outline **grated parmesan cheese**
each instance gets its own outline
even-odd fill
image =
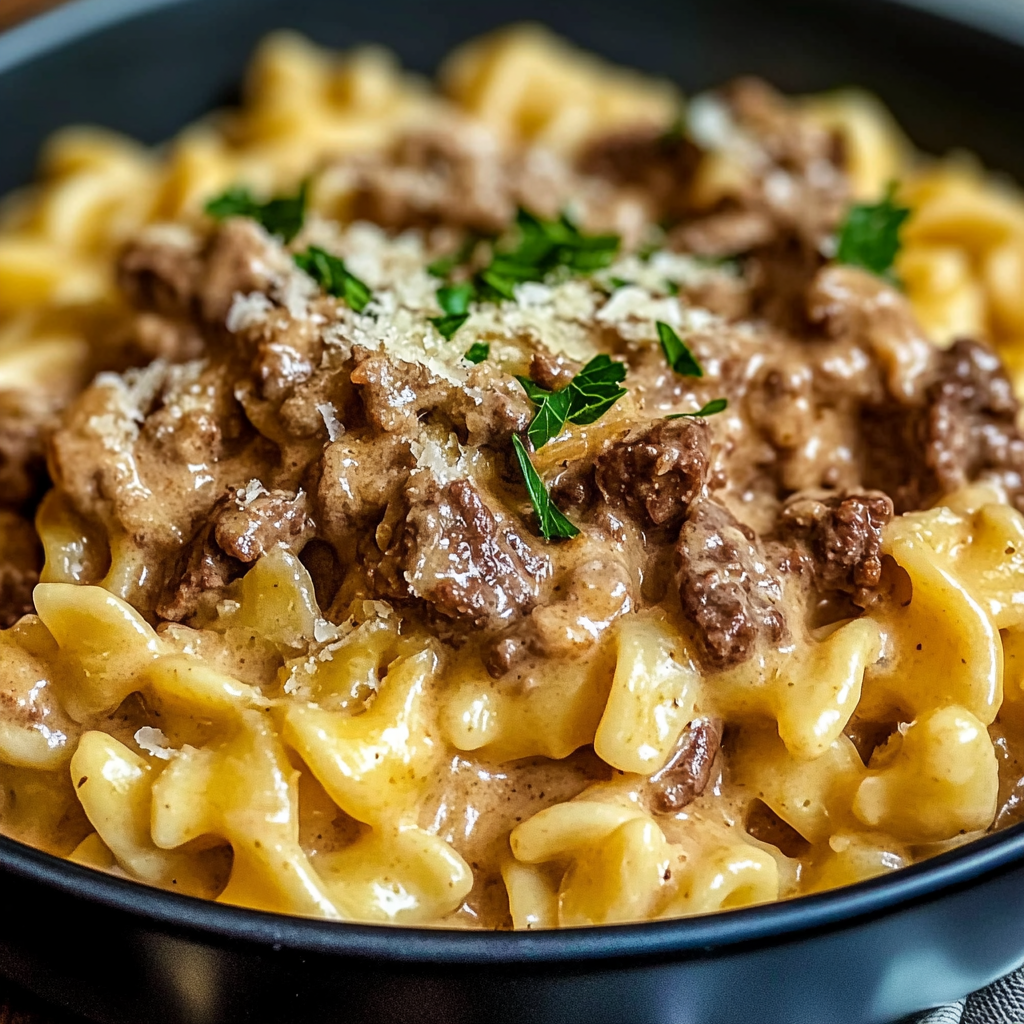
[[[338,418],[336,410],[332,402],[324,402],[316,405],[316,409],[320,414],[323,420],[331,442],[338,440],[345,432],[344,426]]]
[[[247,483],[245,487],[237,490],[236,495],[236,502],[240,508],[246,508],[257,498],[270,493],[259,479],[253,478]]]
[[[233,300],[226,319],[226,327],[232,333],[236,333],[241,330],[245,330],[266,322],[269,314],[274,308],[267,295],[261,292],[253,292],[248,295],[239,292],[234,295]]]
[[[172,758],[176,751],[169,747],[169,742],[165,734],[158,728],[150,726],[143,726],[134,733],[135,742],[142,750],[159,759],[168,760]]]

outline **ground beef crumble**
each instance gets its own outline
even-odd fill
[[[144,231],[121,255],[118,281],[135,311],[134,345],[162,357],[121,392],[101,380],[76,400],[48,445],[49,470],[78,516],[121,540],[119,557],[147,562],[162,587],[134,597],[146,614],[186,623],[274,545],[317,552],[309,561],[319,593],[388,599],[447,636],[478,634],[487,671],[501,678],[532,657],[562,657],[591,643],[626,609],[661,605],[688,622],[707,667],[728,668],[801,631],[811,596],[837,595],[852,610],[869,605],[881,579],[880,533],[893,514],[927,506],[946,492],[980,477],[993,478],[1024,506],[1024,446],[1015,399],[997,357],[967,339],[940,353],[922,336],[901,293],[863,271],[832,265],[823,256],[848,199],[841,146],[764,85],[744,80],[714,99],[741,144],[730,186],[710,197],[705,172],[723,153],[701,150],[699,135],[631,130],[592,142],[569,166],[470,133],[418,132],[377,156],[351,158],[355,210],[386,230],[437,229],[450,241],[498,234],[522,204],[549,218],[572,196],[584,231],[617,230],[635,246],[638,223],[663,220],[669,249],[703,260],[669,299],[687,342],[707,372],[701,380],[674,374],[631,312],[613,316],[617,295],[603,289],[550,322],[576,339],[562,352],[521,306],[507,307],[516,328],[485,334],[495,353],[508,345],[520,354],[449,369],[381,345],[399,293],[361,317],[297,270],[288,250],[251,221]],[[512,374],[524,374],[550,391],[564,388],[594,350],[611,352],[626,366],[629,396],[600,422],[535,454],[552,499],[583,532],[574,542],[544,543],[510,449],[513,436],[524,437],[536,409]],[[28,501],[38,478],[43,432],[19,414],[0,433],[0,464],[13,502]],[[726,397],[729,413],[704,419],[663,418]],[[737,259],[726,271],[709,271],[706,257]],[[242,503],[236,498],[253,480],[262,490]],[[614,596],[595,599],[601,577]]]

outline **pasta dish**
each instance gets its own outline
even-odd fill
[[[451,55],[433,88],[372,47],[333,55],[290,33],[271,36],[254,57],[241,106],[214,114],[154,151],[98,128],[69,127],[47,143],[37,182],[0,204],[0,833],[81,864],[196,897],[295,915],[408,925],[529,929],[642,921],[714,912],[831,889],[890,872],[1020,820],[1024,768],[1024,198],[964,155],[937,160],[917,154],[879,103],[859,91],[786,99],[755,79],[684,99],[672,85],[607,65],[528,25],[471,42]]]

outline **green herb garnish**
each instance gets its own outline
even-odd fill
[[[468,306],[475,296],[475,287],[470,283],[446,286],[437,289],[436,296],[439,304],[444,312],[443,316],[432,318],[430,320],[446,340],[450,340],[461,326],[469,319]]]
[[[430,321],[436,328],[445,340],[450,340],[461,327],[465,324],[469,317],[468,313],[460,314],[448,315],[431,318]]]
[[[562,268],[578,273],[587,273],[604,268],[614,260],[620,245],[620,237],[612,235],[585,235],[565,213],[556,221],[544,220],[520,208],[516,221],[517,238],[514,246],[494,249],[489,263],[468,282],[438,288],[437,296],[445,315],[430,320],[447,340],[468,320],[468,304],[475,300],[514,300],[516,286],[521,283],[542,281],[552,271]],[[469,257],[480,238],[474,235],[459,251],[429,264],[428,272],[444,278]]]
[[[489,357],[490,347],[489,343],[476,342],[464,353],[464,358],[471,363],[478,364]]]
[[[533,466],[525,446],[518,435],[513,435],[512,443],[530,500],[537,515],[541,534],[547,541],[556,538],[572,538],[580,532],[552,502],[542,480]]]
[[[876,205],[858,204],[851,207],[840,230],[836,255],[837,263],[861,267],[894,283],[893,265],[901,244],[900,235],[902,226],[911,213],[909,209],[895,203],[896,185],[894,181],[889,186],[883,199]]]
[[[539,405],[527,432],[533,446],[538,449],[563,431],[571,406],[571,397],[570,388],[566,387],[558,391],[546,393],[544,398]]]
[[[585,235],[565,213],[555,221],[544,220],[520,208],[516,221],[518,239],[514,248],[495,250],[489,265],[477,275],[480,293],[486,298],[513,299],[515,285],[530,281],[542,281],[550,272],[563,267],[575,273],[589,273],[603,268],[612,263],[619,250],[620,238],[614,235]]]
[[[308,188],[308,182],[302,182],[296,195],[275,197],[265,202],[257,201],[247,188],[239,186],[233,187],[206,203],[205,212],[218,221],[234,217],[248,217],[258,222],[268,233],[281,237],[285,243],[290,242],[300,231],[304,223]]]
[[[567,421],[579,424],[593,423],[628,392],[619,386],[626,376],[625,365],[613,360],[606,354],[600,354],[592,359],[565,387],[555,391],[549,391],[527,377],[517,377],[528,397],[538,408],[528,429],[528,435],[536,450],[563,431]]]
[[[311,246],[304,252],[293,255],[297,266],[308,274],[330,295],[343,299],[355,312],[362,312],[371,300],[372,294],[367,285],[348,271],[343,260],[316,246]]]
[[[616,402],[627,394],[627,390],[618,386],[626,377],[625,364],[612,360],[607,354],[600,354],[589,361],[564,390],[569,391],[571,396],[568,418],[571,422],[584,425],[594,422]]]
[[[703,377],[703,370],[690,350],[671,326],[659,320],[656,325],[662,349],[669,364],[680,375],[686,376]]]
[[[665,417],[666,419],[671,420],[682,418],[701,418],[719,413],[723,411],[727,408],[728,402],[726,398],[717,398],[708,402],[697,411],[672,414]]]

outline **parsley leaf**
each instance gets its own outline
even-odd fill
[[[676,332],[669,324],[659,321],[656,325],[662,349],[669,364],[679,375],[687,376],[702,377],[704,372],[686,344],[681,340]]]
[[[489,343],[476,342],[464,353],[464,358],[471,363],[478,364],[489,357],[490,347]]]
[[[564,390],[569,391],[571,396],[568,418],[571,422],[583,425],[595,422],[606,411],[628,392],[619,386],[626,376],[626,368],[622,363],[614,361],[606,354],[600,354],[587,363]]]
[[[235,186],[207,202],[205,209],[207,214],[217,220],[223,220],[233,217],[248,217],[260,223],[270,234],[280,236],[287,244],[300,232],[304,222],[307,201],[308,183],[303,181],[295,195],[275,197],[265,202],[257,201],[246,187]]]
[[[469,304],[475,296],[475,287],[470,283],[447,286],[437,289],[436,295],[439,304],[445,313],[441,316],[429,319],[446,340],[450,340],[469,318]]]
[[[570,410],[572,399],[571,387],[568,386],[558,391],[548,392],[538,408],[529,426],[527,433],[535,449],[538,449],[563,431]]]
[[[228,189],[222,194],[207,201],[205,208],[205,212],[214,219],[221,220],[239,216],[252,217],[259,205],[247,188],[235,186]]]
[[[542,480],[533,466],[525,446],[518,435],[513,435],[512,443],[528,494],[538,518],[540,531],[546,540],[557,538],[572,538],[580,532],[552,502]]]
[[[701,418],[715,414],[723,411],[728,407],[728,402],[726,398],[717,398],[708,402],[698,410],[694,412],[689,412],[672,414],[665,417],[666,419],[671,420],[682,418]]]
[[[518,239],[514,247],[496,250],[489,264],[477,276],[484,297],[512,300],[516,284],[531,281],[542,281],[551,272],[561,267],[577,273],[587,273],[604,268],[613,262],[620,246],[620,238],[615,235],[585,235],[565,213],[557,220],[544,220],[520,208],[516,221]]]
[[[348,271],[343,260],[316,246],[311,246],[304,252],[293,255],[294,261],[298,267],[307,273],[330,295],[343,299],[355,312],[362,312],[371,300],[372,294],[367,285]]]
[[[430,318],[430,321],[435,327],[445,340],[451,340],[455,334],[466,322],[470,318],[468,313],[441,316]]]
[[[475,287],[470,283],[446,286],[437,289],[436,295],[438,303],[446,314],[455,315],[467,313],[469,304],[475,297]]]
[[[475,274],[470,282],[438,288],[437,296],[446,316],[431,320],[446,339],[450,339],[465,321],[469,302],[475,299],[494,301],[515,299],[515,287],[521,283],[543,281],[548,274],[561,267],[582,275],[604,268],[613,262],[620,246],[620,238],[614,235],[589,235],[582,233],[566,213],[557,220],[546,220],[521,209],[517,213],[514,239],[492,247],[490,262]],[[456,267],[465,263],[485,236],[470,235],[458,250],[429,264],[426,270],[436,277],[447,278]]]
[[[620,386],[626,375],[625,365],[613,360],[606,354],[600,354],[588,362],[578,374],[564,387],[556,391],[549,391],[526,377],[517,377],[528,397],[538,408],[528,429],[528,435],[536,450],[561,433],[567,421],[579,424],[593,423],[628,392]]]
[[[901,245],[900,234],[903,223],[910,216],[910,210],[897,204],[895,200],[896,185],[893,181],[889,186],[883,199],[877,204],[858,204],[851,207],[840,230],[836,255],[836,262],[860,267],[891,281],[896,281],[891,269]]]
[[[516,378],[524,389],[529,399],[535,404],[540,406],[547,398],[552,393],[527,377],[517,375]]]

